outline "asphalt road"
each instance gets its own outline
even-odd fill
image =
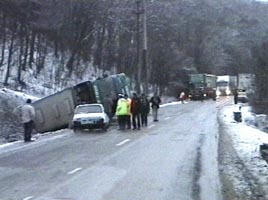
[[[59,132],[38,138],[35,142],[25,144],[21,142],[8,146],[0,148],[0,200],[118,200],[220,200],[221,196],[218,169],[217,155],[218,137],[217,111],[219,107],[223,106],[225,102],[205,101],[196,101],[183,104],[167,105],[159,109],[159,122],[153,122],[150,116],[148,127],[139,130],[118,131],[115,126],[105,133],[98,131],[85,131],[77,133],[67,129]]]

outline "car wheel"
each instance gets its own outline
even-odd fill
[[[108,128],[108,125],[104,124],[102,128],[103,131],[106,132]]]

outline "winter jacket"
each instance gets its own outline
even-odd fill
[[[128,100],[124,98],[120,98],[117,103],[116,112],[117,117],[119,115],[128,115],[129,111],[129,104]]]
[[[184,100],[185,98],[185,93],[183,92],[181,92],[179,98],[181,99],[179,100]]]
[[[159,106],[161,102],[161,100],[159,96],[154,96],[150,99],[151,107],[154,108],[159,108]]]
[[[140,113],[143,114],[148,114],[150,111],[150,105],[149,100],[145,97],[141,97],[140,100],[140,106],[141,104],[140,109]]]
[[[21,111],[21,119],[22,123],[27,123],[31,121],[32,120],[34,120],[35,116],[35,111],[32,105],[28,104],[26,104],[22,106]]]
[[[137,97],[133,97],[131,101],[131,108],[130,106],[131,110],[131,113],[135,115],[135,114],[139,114],[140,112],[140,99]]]

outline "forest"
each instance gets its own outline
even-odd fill
[[[219,75],[236,75],[240,73],[254,73],[256,77],[256,93],[254,97],[254,102],[263,103],[268,100],[268,85],[266,81],[268,73],[268,3],[249,0],[45,0],[0,0],[0,74],[4,77],[0,84],[7,86],[14,80],[18,85],[28,85],[24,74],[31,71],[37,78],[47,71],[49,78],[54,80],[55,84],[66,85],[71,78],[77,80],[81,79],[88,68],[116,73],[124,72],[135,82],[142,85],[146,92],[150,86],[157,87],[161,94],[167,92],[174,95],[179,88],[183,88],[188,79],[187,74],[196,72],[209,73]],[[54,68],[50,71],[51,61]],[[52,81],[46,81],[48,86]]]

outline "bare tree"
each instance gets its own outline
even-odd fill
[[[6,74],[5,76],[4,85],[8,85],[8,81],[10,76],[10,70],[12,62],[12,58],[14,51],[13,53],[14,49],[14,46],[15,36],[17,28],[16,23],[14,23],[13,26],[13,28],[11,32],[12,32],[11,35],[9,47],[8,57],[7,64]]]

